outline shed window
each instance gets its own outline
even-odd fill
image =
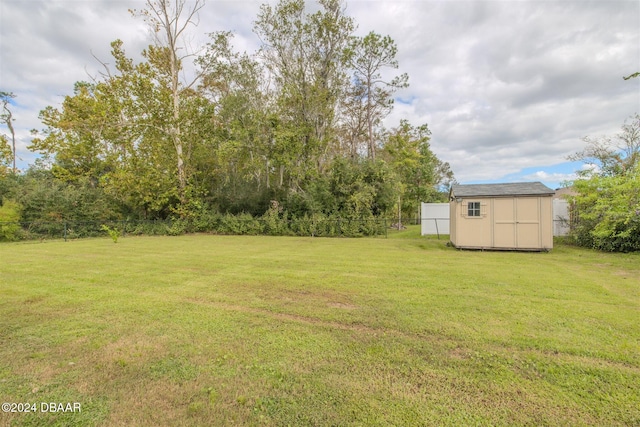
[[[468,211],[467,215],[470,217],[480,217],[481,215],[481,206],[480,202],[468,202]]]

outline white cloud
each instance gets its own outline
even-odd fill
[[[599,165],[594,163],[586,163],[584,164],[583,164],[580,170],[584,172],[599,173],[601,172],[601,169]]]
[[[568,174],[562,173],[549,173],[541,170],[536,172],[532,174],[525,175],[522,177],[524,181],[534,181],[551,182],[555,182],[560,183],[575,180],[577,174],[573,173]]]
[[[450,163],[459,181],[492,180],[534,168],[545,174],[543,165],[558,164],[583,147],[582,137],[590,135],[611,135],[617,133],[625,119],[640,109],[640,79],[625,81],[621,77],[640,70],[640,4],[636,1],[509,1],[355,0],[348,2],[347,11],[357,22],[359,35],[373,31],[393,37],[398,46],[399,72],[408,72],[411,86],[397,95],[410,103],[399,103],[384,123],[390,127],[405,117],[416,125],[428,123],[433,134],[432,148],[441,159]],[[42,127],[37,118],[38,111],[48,105],[57,106],[72,91],[74,82],[96,73],[99,67],[91,52],[108,63],[111,40],[121,38],[130,57],[137,55],[150,40],[143,20],[132,18],[127,9],[145,7],[142,0],[94,0],[90,2],[63,0],[3,0],[0,4],[0,88],[18,94],[15,116],[22,158],[31,158],[25,149],[29,141],[29,129]],[[194,44],[206,42],[206,33],[219,30],[236,31],[234,43],[239,50],[253,52],[260,42],[252,30],[262,0],[210,0],[200,14],[200,23],[193,37]]]

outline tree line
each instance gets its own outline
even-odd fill
[[[203,0],[147,0],[144,9],[130,12],[147,23],[155,37],[137,62],[127,55],[123,41],[112,42],[111,60],[103,62],[100,74],[76,83],[59,107],[49,106],[39,113],[44,128],[34,131],[30,149],[40,154],[39,160],[22,174],[16,171],[11,92],[0,92],[0,120],[10,132],[0,138],[0,222],[110,221],[175,219],[203,228],[224,222],[229,229],[242,228],[233,218],[261,218],[251,227],[277,229],[277,219],[283,223],[316,224],[316,219],[367,219],[389,217],[416,217],[420,201],[445,201],[454,172],[431,151],[429,126],[403,120],[389,129],[382,124],[393,108],[395,92],[409,85],[409,75],[398,73],[397,47],[392,38],[373,32],[356,37],[357,23],[347,14],[344,0],[318,0],[310,9],[304,0],[280,0],[276,5],[262,4],[253,28],[262,43],[254,53],[238,52],[233,46],[233,33],[225,31],[211,33],[206,44],[191,51],[187,42],[188,31],[198,24],[198,14],[205,6]],[[615,138],[586,139],[586,149],[570,158],[599,166],[586,170],[574,181],[573,239],[579,244],[603,250],[640,250],[640,201],[639,196],[640,119],[637,113]]]
[[[401,213],[415,218],[420,202],[447,198],[443,192],[454,177],[448,164],[438,159],[430,149],[430,130],[426,124],[415,125],[405,120],[388,129],[381,124],[393,108],[395,91],[408,86],[409,76],[398,73],[397,46],[390,37],[371,32],[362,37],[354,35],[357,26],[342,0],[319,0],[310,10],[303,0],[282,0],[275,5],[262,4],[253,29],[262,42],[257,53],[238,52],[233,46],[233,33],[226,31],[211,33],[206,44],[191,50],[187,43],[189,30],[198,23],[198,14],[205,6],[203,1],[147,0],[145,9],[130,12],[147,23],[155,40],[141,53],[142,61],[133,61],[120,39],[111,43],[112,60],[103,62],[100,74],[77,83],[59,107],[49,106],[39,113],[43,128],[35,131],[29,149],[40,154],[38,162],[19,176],[6,167],[2,174],[11,175],[0,187],[3,198],[21,206],[21,219],[87,217],[110,219],[139,218],[146,219],[193,218],[208,212],[263,215],[275,201],[282,213],[292,217],[318,214],[354,218],[368,218]]]
[[[594,138],[587,136],[584,140],[586,144],[583,150],[569,157],[570,160],[582,161],[589,166],[581,171],[573,184],[575,195],[569,199],[573,202],[572,236],[578,244],[607,251],[640,251],[640,116],[637,112],[623,124],[617,135]]]

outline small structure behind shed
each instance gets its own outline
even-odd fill
[[[456,248],[547,251],[553,248],[553,224],[552,197],[555,191],[538,182],[528,183],[453,185],[450,192],[450,241]]]
[[[571,230],[571,206],[569,202],[569,198],[578,194],[570,187],[565,187],[563,188],[556,189],[553,199],[553,206],[554,236],[565,236],[569,234]]]
[[[449,204],[447,203],[423,203],[421,205],[421,235],[439,235],[443,234],[448,235],[450,231]]]
[[[569,234],[570,230],[570,214],[569,203],[567,200],[559,198],[553,198],[553,236],[565,236]]]

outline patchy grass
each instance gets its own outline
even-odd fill
[[[445,246],[446,239],[421,238],[414,227],[382,239],[337,239],[194,235],[190,236],[121,238],[116,246],[108,239],[1,244],[0,251],[0,402],[80,402],[82,413],[0,414],[0,425],[30,426],[157,425],[639,425],[640,418],[640,254],[605,254],[561,245],[549,253],[482,252],[459,251]]]

